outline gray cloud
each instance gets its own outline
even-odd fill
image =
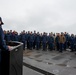
[[[17,30],[19,32],[23,30],[29,31],[28,30],[32,31],[35,30],[42,32],[44,31],[49,32],[53,31],[54,32],[63,32],[61,31],[65,32],[66,31],[70,33],[75,33],[76,35],[76,28],[75,30],[76,26],[76,0],[0,0],[1,1],[0,4],[0,10],[1,8],[0,13],[1,17],[2,17],[5,24],[3,27],[4,29],[9,30],[7,29]]]

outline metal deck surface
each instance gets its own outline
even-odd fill
[[[57,51],[46,51],[38,50],[40,51],[34,50],[29,51],[31,50],[25,50],[24,52],[23,63],[25,67],[24,66],[23,75],[27,74],[25,75],[35,75],[36,72],[36,75],[76,75],[76,56],[73,52],[67,51],[62,52],[64,53],[60,53]]]

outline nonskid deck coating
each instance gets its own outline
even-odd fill
[[[27,64],[42,70],[51,74],[60,75],[76,75],[76,66],[75,61],[76,63],[76,57],[75,59],[76,55],[74,53],[67,51],[66,51],[62,53],[60,53],[56,51],[43,51],[39,50],[41,51],[31,50],[33,51],[26,50],[24,53],[24,57],[23,60],[24,58],[23,62],[25,63],[29,63]]]

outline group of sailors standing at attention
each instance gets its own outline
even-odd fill
[[[13,30],[8,31],[10,30],[5,31],[4,29],[5,39],[7,42],[10,41],[18,41],[23,43],[23,50],[27,49],[26,48],[30,50],[34,49],[38,50],[42,49],[44,51],[48,50],[47,49],[51,51],[54,50],[56,50],[60,52],[66,51],[66,49],[70,49],[72,51],[70,52],[76,51],[76,35],[67,33],[67,32],[56,33],[56,34],[52,32],[48,34],[49,33],[44,32],[42,33],[34,31],[35,32],[30,31],[26,31],[26,33],[24,29],[19,35],[17,31],[11,31]]]

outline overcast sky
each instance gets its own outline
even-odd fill
[[[0,0],[0,15],[2,18],[4,23],[5,23],[3,27],[3,29],[8,30],[12,29],[13,30],[17,30],[15,31],[21,32],[22,30],[29,31],[27,30],[33,31],[35,30],[40,32],[44,32],[44,31],[49,33],[50,32],[65,32],[65,31],[67,32],[76,34],[76,0]]]

